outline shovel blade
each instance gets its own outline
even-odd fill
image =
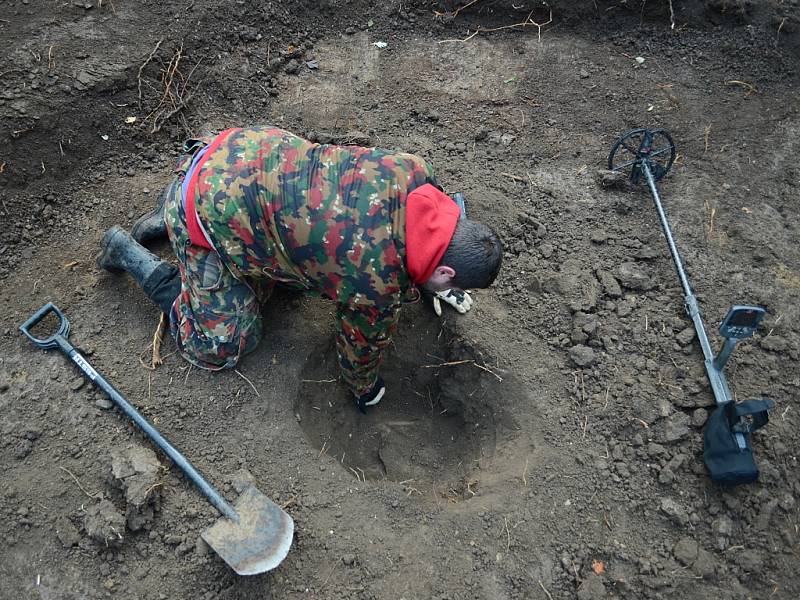
[[[293,519],[276,504],[253,486],[248,486],[240,495],[234,506],[239,518],[239,522],[223,517],[201,534],[204,540],[238,575],[252,575],[266,572],[278,566],[287,555],[292,544],[294,527]]]

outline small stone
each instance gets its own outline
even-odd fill
[[[60,542],[67,548],[78,545],[80,537],[76,528],[69,519],[64,516],[57,518],[55,525],[56,534]]]
[[[667,418],[665,422],[663,435],[665,443],[673,443],[682,440],[690,434],[689,426],[690,420],[689,416],[682,412],[678,412]]]
[[[109,500],[104,499],[99,502],[87,508],[84,520],[84,528],[88,536],[102,546],[106,547],[121,543],[125,529],[125,518],[114,506]]]
[[[695,540],[688,538],[681,538],[676,544],[673,549],[673,554],[680,563],[686,566],[691,565],[697,559],[698,553],[698,544]]]
[[[188,543],[185,541],[176,546],[175,552],[178,557],[182,557],[188,554],[193,551],[194,545]]]
[[[697,428],[704,426],[708,418],[708,414],[706,410],[702,408],[697,408],[692,412],[691,417],[691,425]]]
[[[21,460],[29,455],[33,448],[33,443],[29,440],[23,439],[18,442],[13,451],[13,455],[17,460]]]
[[[635,290],[647,291],[653,288],[654,284],[648,275],[638,267],[635,263],[629,262],[619,265],[616,271],[616,276],[619,281],[624,287]]]
[[[734,556],[734,562],[747,572],[754,573],[760,572],[763,566],[763,560],[761,557],[759,552],[755,550],[746,550],[739,552]]]
[[[707,578],[714,574],[715,568],[715,562],[712,554],[702,548],[698,548],[697,557],[692,566],[693,571],[702,577]]]
[[[599,170],[595,174],[595,179],[599,185],[605,188],[619,188],[624,187],[627,181],[627,177],[625,173],[621,171]]]
[[[609,271],[601,270],[596,272],[606,295],[612,298],[618,298],[623,294],[620,286],[616,279]]]
[[[355,27],[350,26],[352,27],[347,27],[345,30],[345,34],[349,35],[353,35],[355,34],[357,30],[356,31]]]
[[[696,333],[694,327],[686,327],[677,334],[675,335],[676,339],[681,346],[685,346],[691,343],[695,337]]]
[[[599,229],[593,231],[590,238],[593,243],[601,244],[606,242],[608,238],[608,234],[604,229]]]
[[[666,467],[660,471],[659,476],[659,482],[663,484],[668,485],[674,482],[675,476],[671,469]]]
[[[591,572],[588,577],[581,582],[577,592],[577,596],[578,600],[601,600],[606,598],[606,590],[602,578]]]
[[[689,518],[687,511],[672,498],[662,498],[660,505],[661,511],[670,518],[673,522],[682,527],[688,524]]]
[[[554,249],[552,245],[548,243],[544,243],[538,248],[543,258],[548,259],[553,255]]]
[[[113,408],[113,403],[108,398],[102,397],[95,400],[95,406],[103,410],[108,410]]]
[[[618,316],[623,317],[628,316],[633,310],[632,304],[624,300],[617,304],[616,310]]]
[[[284,69],[285,73],[292,75],[299,73],[301,65],[299,61],[295,59],[291,59],[287,64]]]
[[[208,545],[201,536],[198,536],[195,542],[194,552],[197,557],[203,557],[209,554],[210,549]]]
[[[77,377],[71,381],[69,385],[72,392],[76,392],[84,386],[85,382],[85,378],[81,377]]]
[[[356,556],[353,554],[346,554],[342,556],[342,562],[347,566],[353,566],[356,562]]]
[[[578,367],[587,367],[592,365],[595,361],[595,353],[593,349],[584,345],[579,344],[570,348],[569,353],[571,359]]]

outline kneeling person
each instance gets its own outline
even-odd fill
[[[472,301],[464,289],[488,287],[496,277],[502,258],[502,243],[489,226],[461,217],[459,206],[437,186],[431,167],[418,156],[373,148],[316,144],[274,127],[228,129],[212,139],[189,143],[174,180],[161,197],[159,210],[138,220],[130,234],[115,226],[104,235],[98,266],[113,272],[127,271],[141,284],[146,294],[170,317],[171,332],[183,357],[199,367],[214,370],[234,367],[242,356],[255,348],[262,334],[261,306],[277,283],[328,298],[337,303],[337,351],[342,373],[362,412],[379,402],[386,390],[378,371],[382,350],[391,342],[401,304],[418,299],[421,288],[465,313]],[[177,268],[157,258],[137,242],[167,234],[178,263]]]

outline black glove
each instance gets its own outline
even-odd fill
[[[385,384],[382,378],[379,375],[371,390],[357,398],[357,407],[362,414],[366,414],[366,407],[377,405],[385,394]]]

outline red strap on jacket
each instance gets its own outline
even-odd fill
[[[192,245],[198,246],[212,250],[214,249],[207,240],[200,225],[197,214],[195,199],[196,197],[196,188],[199,174],[204,164],[215,150],[219,147],[232,132],[240,130],[236,128],[232,128],[224,131],[217,136],[210,144],[204,155],[200,159],[192,168],[189,174],[189,179],[186,196],[184,200],[184,206],[186,218],[187,229]]]

